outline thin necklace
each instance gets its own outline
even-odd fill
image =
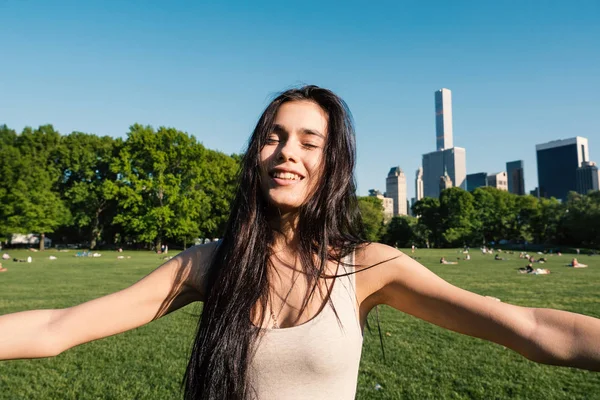
[[[277,318],[281,313],[289,296],[290,295],[297,280],[300,275],[300,271],[294,278],[290,287],[290,288],[287,293],[283,300],[282,305],[276,316],[274,312],[272,301],[270,301],[270,305],[271,317],[273,321],[272,328],[273,329],[280,329],[280,326],[278,322],[278,318]]]

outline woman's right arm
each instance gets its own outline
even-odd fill
[[[179,254],[130,287],[117,292],[65,309],[41,310],[26,311],[0,316],[0,360],[30,358],[51,357],[77,345],[120,333],[143,325],[184,306],[194,301],[203,301],[204,295],[203,278],[216,247],[216,242],[205,245],[193,247]]]

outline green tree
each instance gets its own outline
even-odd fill
[[[414,242],[413,227],[418,223],[414,217],[406,216],[397,216],[392,218],[386,226],[385,234],[382,239],[383,242],[391,246],[398,247],[409,247]]]
[[[442,237],[443,227],[440,212],[440,202],[437,198],[425,197],[414,204],[412,208],[413,214],[417,216],[418,222],[414,231],[419,232],[418,236],[421,240],[425,240],[426,247],[430,247],[441,246],[443,242]]]
[[[531,226],[535,243],[546,244],[560,244],[563,237],[563,235],[561,224],[566,210],[564,206],[556,198],[540,198],[536,214],[531,217]]]
[[[440,199],[440,215],[443,226],[443,230],[442,237],[448,246],[459,246],[470,243],[473,239],[474,232],[478,230],[478,222],[476,215],[474,204],[474,199],[471,193],[457,187],[452,187],[441,192]]]
[[[118,191],[116,183],[117,174],[109,169],[118,152],[123,140],[106,136],[102,137],[79,132],[74,132],[67,136],[63,136],[60,156],[61,178],[59,185],[64,198],[69,206],[78,235],[88,239],[90,248],[94,249],[103,232],[104,227],[112,224],[111,217],[105,218],[106,209],[116,206],[114,200]]]
[[[591,192],[587,195],[583,195],[573,192],[569,193],[567,200],[564,205],[565,211],[562,224],[565,242],[571,244],[579,246],[595,248],[600,246],[600,191]]]
[[[111,168],[120,177],[117,182],[119,210],[113,221],[122,226],[131,237],[142,243],[152,243],[159,249],[165,239],[185,241],[198,236],[210,237],[218,234],[227,217],[237,170],[237,163],[232,158],[217,152],[207,150],[192,137],[185,133],[172,128],[161,127],[156,132],[152,127],[135,124],[131,127],[126,141]]]
[[[28,127],[19,135],[14,135],[5,128],[1,136],[6,144],[12,158],[8,165],[3,165],[2,170],[10,169],[14,170],[4,177],[5,181],[2,195],[2,208],[0,212],[4,223],[2,230],[7,233],[36,233],[40,235],[40,250],[44,250],[44,239],[46,234],[52,232],[60,226],[69,222],[70,218],[69,210],[65,206],[56,189],[60,177],[59,168],[57,167],[60,150],[60,134],[50,125],[44,125],[34,130]],[[14,143],[10,147],[11,137]]]
[[[358,204],[364,225],[366,239],[373,242],[376,242],[380,240],[382,233],[384,214],[383,204],[381,200],[373,196],[365,196],[363,197],[358,197]]]

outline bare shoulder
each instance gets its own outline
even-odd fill
[[[197,292],[200,301],[204,301],[206,290],[206,276],[211,263],[218,247],[219,242],[212,242],[207,244],[197,245],[192,247],[180,253],[170,261],[174,263],[175,278],[175,282],[185,285]]]
[[[373,302],[373,305],[381,303],[381,299],[376,299],[382,288],[386,286],[403,265],[408,256],[396,248],[386,245],[378,243],[368,243],[357,248],[355,253],[357,292],[359,303],[363,304],[363,301]]]

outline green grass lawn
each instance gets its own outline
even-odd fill
[[[382,306],[380,315],[387,360],[383,362],[374,318],[371,314],[372,334],[366,330],[357,399],[600,399],[600,374],[566,368],[549,367],[535,364],[500,346],[446,331],[389,308]],[[179,387],[200,310],[199,305],[192,305],[145,327],[74,348],[52,359],[24,360],[0,362],[0,399],[181,399]],[[497,261],[474,250],[471,261],[462,261],[457,265],[439,265],[441,255],[452,261],[461,256],[456,250],[418,250],[416,255],[423,264],[451,283],[480,294],[493,296],[511,304],[556,308],[600,317],[600,257],[581,256],[579,260],[591,267],[577,270],[565,266],[571,258],[554,256],[543,267],[551,269],[551,275],[519,275],[515,269],[526,264],[515,254],[502,254],[510,260]],[[25,258],[31,254],[34,263],[2,262],[10,271],[0,274],[0,314],[36,308],[57,308],[70,306],[121,289],[135,282],[162,262],[157,254],[145,252],[124,252],[130,259],[117,260],[115,252],[104,252],[101,258],[75,258],[74,253],[9,251],[11,257]],[[48,255],[58,256],[58,260],[48,261]],[[382,387],[375,391],[376,383]]]

